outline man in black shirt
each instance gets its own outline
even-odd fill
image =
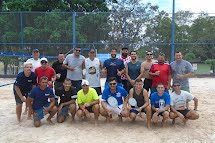
[[[54,89],[57,90],[57,88],[59,88],[63,86],[63,83],[66,78],[67,72],[67,70],[63,67],[62,66],[63,62],[65,58],[65,55],[63,53],[59,53],[58,56],[58,61],[54,62],[52,66],[53,70],[54,69],[56,73],[56,80],[54,85]]]
[[[67,115],[69,110],[72,116],[72,120],[74,120],[75,115],[76,111],[76,101],[75,103],[77,96],[77,92],[75,87],[73,87],[70,79],[65,79],[63,83],[63,87],[58,88],[55,92],[56,95],[60,97],[60,101],[58,109],[58,112],[57,121],[60,123],[64,122]]]

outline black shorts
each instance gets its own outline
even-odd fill
[[[102,87],[91,87],[95,89],[98,95],[98,96],[102,95],[101,88]]]
[[[185,118],[187,114],[190,110],[186,109],[184,110],[178,110],[176,111],[180,112]]]
[[[130,113],[134,113],[137,114],[139,113],[136,109],[132,109],[131,108]],[[144,109],[143,109],[140,111],[146,113]]]
[[[152,79],[148,79],[146,78],[145,77],[144,82],[143,88],[147,90],[148,92],[150,88],[151,88],[152,84]]]
[[[21,99],[20,98],[17,93],[14,93],[16,104],[17,105],[18,104],[22,104],[23,103]],[[26,94],[23,95],[26,97],[27,100],[28,95]]]
[[[92,109],[93,105],[91,106],[84,108],[90,112],[90,113],[94,113]],[[81,110],[81,108],[77,109],[80,110]]]
[[[161,112],[156,116],[163,116],[163,113],[166,111],[163,111]],[[154,110],[152,114],[152,117],[155,112]],[[169,112],[168,110],[167,112]]]

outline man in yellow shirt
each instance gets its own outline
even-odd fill
[[[95,125],[99,124],[98,123],[99,111],[99,98],[97,93],[96,90],[90,87],[89,86],[89,82],[86,80],[82,80],[82,89],[78,91],[77,96],[77,100],[79,108],[77,112],[77,116],[80,118],[86,117],[85,118],[89,116],[89,113],[94,113],[95,121]]]

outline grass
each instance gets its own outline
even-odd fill
[[[194,71],[195,74],[209,74],[210,72],[210,65],[208,64],[203,64],[199,63],[201,64],[197,64],[197,70]]]

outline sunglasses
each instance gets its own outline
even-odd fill
[[[76,50],[76,52],[80,52],[82,50]]]
[[[46,63],[45,64],[48,62],[44,61],[41,61],[42,64]]]
[[[149,55],[153,55],[151,54],[146,54]]]
[[[108,83],[111,85],[116,85],[116,83]]]
[[[172,85],[175,87],[179,86],[181,85]]]

